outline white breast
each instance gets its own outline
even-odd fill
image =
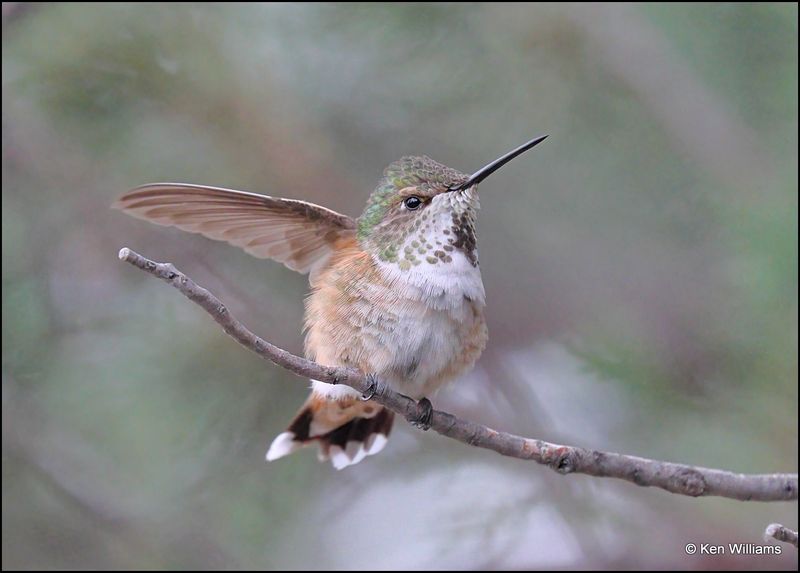
[[[470,343],[468,336],[475,331],[476,322],[483,322],[482,311],[485,304],[485,293],[478,267],[473,267],[461,253],[454,253],[453,262],[435,266],[424,265],[401,272],[395,265],[378,263],[386,278],[390,293],[382,292],[381,296],[388,294],[395,300],[393,307],[394,321],[369,328],[376,347],[376,355],[390,358],[380,369],[393,387],[414,398],[421,398],[436,390],[430,383],[457,360],[463,360],[464,345]],[[386,349],[394,349],[387,352],[379,352]]]

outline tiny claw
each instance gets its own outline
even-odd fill
[[[365,401],[369,401],[375,396],[377,389],[377,376],[374,374],[367,374],[366,378],[369,383],[369,385],[366,392],[361,395],[361,400]]]
[[[432,403],[428,399],[424,397],[417,402],[418,411],[420,411],[415,420],[411,421],[412,425],[424,431],[430,430],[433,411]]]

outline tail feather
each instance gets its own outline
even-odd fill
[[[382,450],[387,442],[395,414],[373,403],[365,403],[358,400],[331,400],[313,395],[295,417],[286,431],[278,435],[271,444],[266,456],[267,461],[278,459],[314,442],[319,445],[318,458],[322,461],[330,461],[337,470],[358,463],[368,456],[376,454]]]
[[[290,454],[303,446],[302,442],[296,441],[295,436],[292,432],[287,431],[278,435],[271,444],[266,456],[266,461],[272,461]]]

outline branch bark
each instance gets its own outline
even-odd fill
[[[798,533],[783,526],[783,525],[776,523],[772,523],[766,529],[764,535],[765,540],[772,538],[782,542],[788,543],[797,548],[798,546]]]
[[[677,494],[695,497],[704,496],[717,496],[746,501],[785,501],[798,499],[798,474],[743,474],[557,444],[498,431],[483,425],[462,419],[445,412],[433,410],[429,426],[437,432],[466,444],[491,450],[503,455],[536,462],[547,466],[561,474],[577,473],[625,480],[641,486],[656,487]],[[119,252],[120,259],[168,283],[205,310],[239,344],[278,365],[300,376],[334,384],[345,384],[363,393],[374,393],[372,399],[413,422],[424,413],[415,400],[395,392],[379,379],[373,387],[364,373],[351,368],[324,366],[292,354],[258,337],[233,316],[219,299],[170,264],[154,262],[127,248]]]

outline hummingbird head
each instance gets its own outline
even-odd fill
[[[358,220],[357,238],[364,248],[374,254],[383,262],[396,265],[403,271],[422,265],[433,266],[444,266],[466,262],[473,267],[478,267],[475,226],[479,204],[477,185],[507,162],[544,140],[547,135],[530,141],[490,163],[472,175],[465,174],[443,165],[425,156],[405,157],[391,164],[385,169],[383,177],[370,196],[364,211]]]

